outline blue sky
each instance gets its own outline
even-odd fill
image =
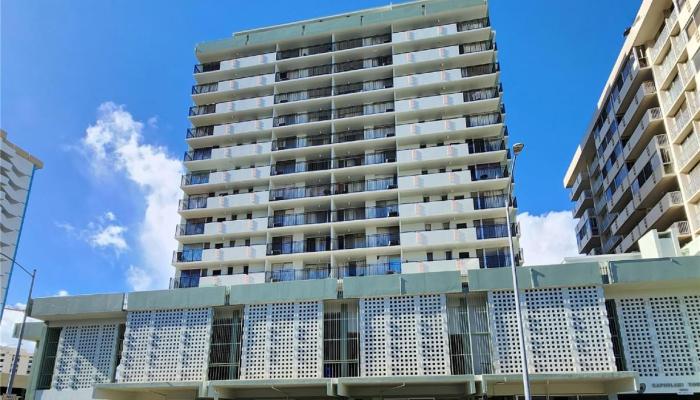
[[[196,42],[226,37],[235,31],[388,4],[378,0],[332,1],[202,1],[5,0],[2,9],[1,127],[9,132],[10,139],[45,161],[45,168],[37,173],[17,261],[40,270],[35,295],[46,296],[65,291],[72,294],[129,290],[133,287],[165,286],[174,229],[174,208],[147,211],[148,205],[172,205],[159,198],[177,191],[177,163],[186,147],[184,140]],[[622,43],[622,31],[632,22],[639,2],[599,0],[584,2],[491,0],[492,25],[496,29],[511,139],[527,142],[527,149],[519,160],[517,190],[521,212],[527,212],[530,236],[548,235],[555,244],[564,230],[569,252],[573,233],[569,214],[537,218],[533,216],[570,209],[567,191],[562,188],[562,177],[592,113],[602,87]],[[24,302],[27,281],[16,273],[8,303]],[[153,281],[136,283],[128,280],[128,269],[147,272]],[[526,259],[550,250],[531,246],[526,248]],[[116,129],[121,131],[107,144],[98,140]],[[123,162],[136,159],[144,163],[136,168],[127,168]],[[143,223],[147,216],[154,226],[147,228]],[[162,170],[162,175],[147,173]]]

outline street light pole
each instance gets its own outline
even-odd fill
[[[12,362],[11,371],[6,392],[6,394],[11,394],[19,362],[20,355],[27,315],[27,310],[25,309],[23,316],[22,323],[20,327],[20,331],[16,350],[14,358]],[[33,269],[31,273],[28,270],[18,263],[12,258],[5,254],[0,252],[0,256],[1,256],[7,259],[14,265],[16,265],[31,277],[31,281],[27,300],[26,307],[29,307],[32,295],[36,274],[36,269]]]
[[[521,357],[521,365],[523,382],[524,400],[531,400],[530,390],[528,364],[523,322],[521,310],[520,293],[517,276],[512,231],[511,232],[510,211],[512,188],[517,157],[524,147],[523,143],[517,143],[513,145],[513,160],[506,198],[505,200],[506,218],[509,246],[510,259],[514,297]]]

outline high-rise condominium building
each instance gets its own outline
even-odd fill
[[[571,191],[575,217],[580,218],[576,232],[580,252],[590,254],[630,252],[637,249],[637,240],[651,229],[674,230],[682,245],[700,234],[700,96],[696,82],[696,76],[700,63],[700,36],[696,21],[700,16],[697,0],[644,0],[632,26],[625,32],[626,39],[599,100],[597,109],[567,172],[564,183]]]
[[[9,141],[5,131],[0,130],[0,254],[0,311],[0,318],[2,318],[9,284],[13,268],[13,261],[16,255],[24,218],[33,178],[35,171],[43,167],[43,163],[36,158]]]
[[[195,66],[190,117],[192,128],[187,131],[186,175],[182,179],[181,223],[175,232],[181,246],[172,259],[177,270],[174,286],[185,287],[399,273],[403,271],[439,271],[510,266],[505,208],[510,156],[494,34],[483,1],[422,1],[367,11],[241,32],[228,39],[198,44],[196,54],[201,63]],[[518,250],[517,225],[513,224],[515,249]]]

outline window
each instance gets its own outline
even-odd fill
[[[445,254],[445,259],[448,260],[452,260],[452,251],[446,251]]]
[[[217,270],[213,270],[212,275],[213,276],[220,276],[221,274],[221,270],[219,269],[215,269]]]
[[[427,261],[433,261],[433,253],[431,252],[427,252],[426,257]]]
[[[469,252],[459,252],[459,259],[464,259],[469,258]]]

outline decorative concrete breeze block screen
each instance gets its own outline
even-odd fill
[[[451,373],[450,366],[447,322],[446,299],[444,295],[421,295],[417,296],[398,296],[360,299],[360,320],[361,376],[447,375]]]
[[[206,378],[212,311],[208,308],[198,308],[196,309],[182,309],[159,311],[141,311],[128,313],[121,362],[117,370],[117,381],[125,383],[134,382],[157,382],[200,381]]]
[[[321,302],[290,302],[275,304],[246,305],[243,326],[241,372],[241,379],[298,379],[322,377],[323,343],[323,307]]]
[[[673,296],[642,298],[627,298],[616,300],[616,304],[627,368],[639,372],[640,377],[674,377],[700,375],[700,367],[693,360],[700,358],[700,296]]]
[[[616,367],[602,288],[598,287],[568,287],[525,290],[524,297],[523,317],[527,351],[529,356],[528,371],[535,373],[588,372],[615,371]],[[491,291],[488,296],[489,312],[493,345],[495,374],[521,373],[520,349],[518,337],[517,322],[512,291]]]
[[[58,390],[73,390],[93,387],[95,383],[109,382],[112,375],[113,360],[115,359],[118,322],[88,321],[64,326],[61,331],[58,344],[51,388]]]

